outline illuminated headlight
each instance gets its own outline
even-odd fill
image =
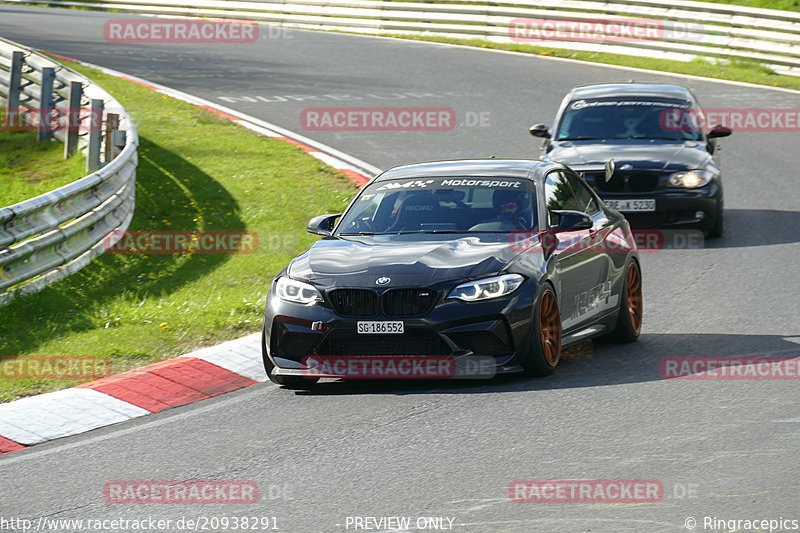
[[[276,288],[276,292],[280,299],[289,302],[303,304],[311,304],[322,300],[320,293],[315,287],[309,284],[291,279],[287,277],[282,277],[277,281]]]
[[[450,293],[448,297],[465,301],[477,301],[490,299],[500,297],[511,293],[519,287],[524,280],[524,277],[518,274],[509,274],[462,284],[454,288]]]
[[[672,174],[669,179],[670,186],[676,187],[687,188],[691,189],[701,187],[709,183],[713,179],[714,174],[708,171],[702,170],[689,170]]]

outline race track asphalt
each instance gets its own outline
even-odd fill
[[[347,532],[347,516],[452,517],[455,532],[686,531],[686,517],[716,519],[800,519],[799,493],[800,397],[796,381],[677,381],[660,379],[659,362],[664,356],[800,353],[800,243],[798,133],[740,132],[722,141],[727,227],[725,237],[699,249],[642,253],[646,315],[641,341],[631,345],[595,345],[592,358],[564,361],[554,376],[546,379],[505,378],[475,383],[329,383],[312,393],[296,393],[266,384],[0,457],[0,518],[171,518],[206,516],[276,516],[281,532]],[[413,42],[306,31],[261,31],[264,38],[249,44],[151,44],[107,43],[103,36],[103,22],[128,15],[0,5],[0,35],[24,44],[130,73],[239,110],[333,146],[381,168],[420,160],[481,156],[537,157],[539,145],[526,132],[533,122],[550,123],[563,94],[577,84],[631,79],[676,82],[692,87],[705,107],[800,108],[800,94],[616,69],[603,66]],[[188,480],[192,479],[253,480],[261,487],[260,501],[252,505],[123,505],[106,503],[102,486],[112,480]],[[453,108],[458,122],[451,131],[379,132],[329,132],[304,130],[300,115],[305,107],[383,107],[390,101],[397,106]],[[509,501],[508,485],[514,479],[654,479],[663,482],[665,496],[658,504],[517,503]]]

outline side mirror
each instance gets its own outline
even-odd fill
[[[314,234],[325,236],[330,236],[335,225],[336,219],[342,215],[339,214],[329,214],[325,215],[322,215],[312,218],[307,225],[307,232]]]
[[[604,169],[604,173],[605,183],[609,182],[613,175],[615,171],[615,163],[613,159],[610,159],[606,164]]]
[[[716,125],[711,129],[707,135],[708,139],[710,139],[722,137],[726,137],[732,134],[732,130],[726,126],[720,125]]]
[[[546,125],[542,124],[536,124],[530,127],[530,134],[535,137],[541,137],[539,138],[549,139],[551,136],[548,130]]]
[[[579,230],[590,229],[594,226],[592,219],[585,212],[570,210],[553,210],[549,213],[556,214],[559,218],[559,222],[555,229],[561,231],[572,231]]]

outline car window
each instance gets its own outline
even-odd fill
[[[552,227],[558,224],[558,217],[550,212],[556,210],[583,210],[578,199],[569,184],[564,174],[559,171],[554,171],[547,175],[545,182],[545,201],[548,214],[549,223]]]
[[[497,177],[458,177],[448,178],[437,177],[423,179],[411,178],[376,182],[368,185],[344,215],[337,231],[339,235],[354,234],[442,233],[447,232],[506,232],[535,229],[537,221],[534,184],[528,179]]]
[[[697,122],[690,120],[700,112],[691,102],[669,99],[632,96],[581,99],[570,102],[562,114],[554,140],[625,139],[691,140],[702,140],[702,133],[700,129],[691,125]]]
[[[576,197],[577,203],[580,207],[576,210],[582,211],[592,216],[601,211],[595,198],[591,193],[585,183],[575,175],[570,173],[566,173],[566,178]]]

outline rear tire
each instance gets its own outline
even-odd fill
[[[527,375],[537,377],[549,376],[553,373],[560,359],[561,354],[562,326],[555,293],[550,284],[546,284],[537,300],[533,320],[533,335],[530,352],[527,359],[522,365]]]
[[[318,379],[293,376],[280,376],[272,374],[275,366],[269,358],[267,351],[265,333],[262,328],[262,357],[265,370],[270,381],[285,388],[295,390],[310,390],[318,381]]]
[[[614,330],[603,338],[611,342],[624,343],[634,342],[638,339],[641,329],[643,313],[642,282],[641,273],[638,263],[632,260],[628,266],[623,283],[623,289],[617,324]]]

